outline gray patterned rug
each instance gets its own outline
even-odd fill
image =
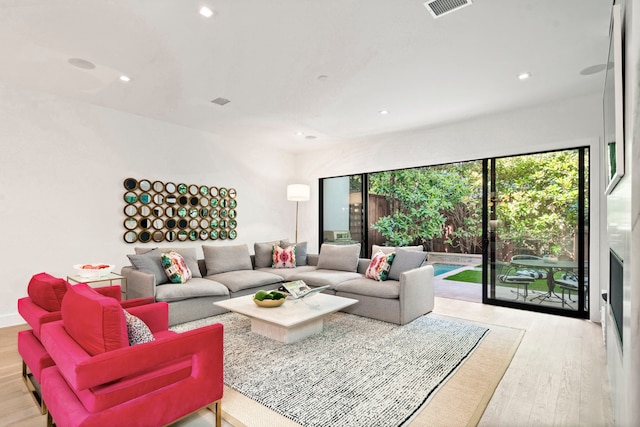
[[[348,314],[336,313],[326,318],[323,332],[293,344],[283,344],[250,332],[250,319],[240,315],[229,313],[175,326],[170,329],[180,332],[220,321],[225,327],[225,384],[276,412],[304,426],[312,427],[327,426],[380,427],[401,426],[410,420],[436,390],[472,352],[489,330],[480,326],[424,316],[404,326],[400,326]]]

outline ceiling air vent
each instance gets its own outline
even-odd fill
[[[230,100],[220,97],[217,98],[212,100],[211,102],[218,105],[223,106],[231,101],[228,101]]]
[[[427,8],[434,18],[438,18],[444,15],[457,10],[464,7],[472,4],[472,0],[433,0],[422,3]]]

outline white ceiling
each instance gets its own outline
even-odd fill
[[[345,140],[418,127],[431,126],[476,116],[602,91],[604,72],[581,76],[581,70],[607,61],[611,0],[474,0],[473,4],[435,20],[419,0],[0,0],[0,81],[12,85],[47,92],[211,132],[226,138],[248,140],[294,151],[316,148]],[[97,66],[88,71],[69,65],[68,58],[84,58]],[[216,11],[210,20],[197,13],[202,4]],[[232,101],[223,107],[209,102],[219,96]],[[531,71],[532,79],[519,82],[517,73]],[[133,78],[128,84],[118,80],[121,72]],[[317,137],[313,140],[294,134],[298,132]]]

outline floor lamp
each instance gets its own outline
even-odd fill
[[[310,201],[310,186],[303,184],[291,184],[287,186],[287,200],[296,202],[296,218],[295,239],[295,243],[299,242],[298,241],[298,205],[300,201]]]

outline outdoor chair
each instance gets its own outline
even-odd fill
[[[79,284],[68,289],[61,307],[62,320],[45,324],[42,328],[42,342],[56,365],[42,370],[42,395],[48,410],[47,425],[62,427],[159,426],[166,425],[204,408],[213,408],[216,414],[216,426],[221,427],[221,401],[223,393],[223,325],[215,324],[180,333],[168,331],[168,303],[162,302],[124,309],[114,299],[102,296],[85,284]]]
[[[547,271],[541,270],[521,267],[517,269],[515,274],[520,275],[528,276],[536,279],[547,279]],[[511,259],[511,263],[518,267],[518,260],[538,260],[542,259],[542,257],[526,254],[520,254],[518,255],[513,255]]]
[[[556,278],[554,278],[555,286],[561,290],[562,307],[567,305],[572,309],[571,303],[576,303],[571,297],[573,293],[577,294],[579,289],[579,278],[576,271],[560,271],[556,273]],[[584,286],[585,292],[585,298],[588,302],[588,285],[585,277],[585,282]],[[568,300],[569,302],[566,301],[565,296],[565,291]]]
[[[528,287],[535,279],[532,277],[524,275],[516,274],[516,268],[512,265],[508,263],[496,261],[495,264],[496,272],[496,276],[499,282],[509,284],[516,285],[516,290],[511,292],[516,292],[516,301],[520,296],[521,286],[523,291],[522,297],[525,302],[528,295]]]

